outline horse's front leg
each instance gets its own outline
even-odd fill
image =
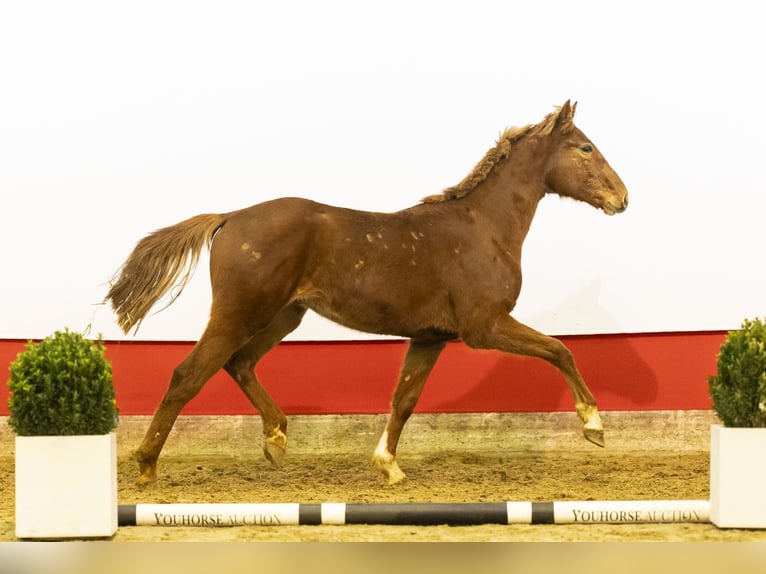
[[[550,363],[560,371],[571,391],[574,399],[576,412],[583,423],[583,433],[586,439],[599,446],[604,447],[604,436],[603,425],[593,396],[576,367],[572,354],[560,340],[545,335],[517,321],[509,316],[505,315],[497,320],[493,319],[490,324],[495,324],[489,332],[479,329],[460,333],[467,345],[474,347],[495,349],[516,354],[539,357]]]
[[[446,341],[423,341],[411,340],[395,391],[393,395],[391,411],[385,429],[373,454],[373,462],[385,475],[389,484],[395,484],[403,480],[405,476],[396,461],[396,453],[399,440],[404,425],[412,413],[420,396],[426,380],[439,355],[445,346]]]

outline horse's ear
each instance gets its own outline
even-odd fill
[[[558,116],[556,120],[555,128],[563,132],[566,132],[572,129],[573,125],[573,119],[577,104],[576,101],[574,104],[570,104],[570,100],[567,100],[561,108],[560,108]]]

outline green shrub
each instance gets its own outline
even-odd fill
[[[8,383],[11,393],[8,405],[10,413],[9,424],[16,433],[23,436],[50,435],[86,435],[107,434],[116,427],[118,411],[116,406],[111,365],[105,358],[105,348],[101,337],[96,341],[84,339],[82,335],[64,329],[38,343],[30,341],[10,366],[10,376]]]
[[[717,361],[717,374],[709,378],[708,382],[710,395],[713,400],[713,407],[722,423],[728,427],[766,427],[766,324],[757,318],[753,320],[744,320],[741,329],[729,332],[720,350]]]

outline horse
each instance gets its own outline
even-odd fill
[[[557,368],[570,389],[586,440],[604,447],[603,427],[594,397],[578,371],[572,354],[558,339],[544,335],[510,316],[520,293],[522,245],[541,199],[549,193],[582,201],[612,216],[628,206],[627,188],[596,147],[573,122],[577,103],[565,102],[535,124],[503,130],[493,146],[461,182],[400,211],[384,213],[355,210],[294,197],[279,198],[227,213],[196,215],[174,225],[156,230],[140,240],[112,279],[105,302],[110,301],[119,325],[126,334],[137,328],[157,301],[172,290],[171,304],[187,284],[204,248],[208,248],[212,299],[209,320],[200,339],[174,372],[135,456],[139,464],[138,485],[156,482],[158,457],[180,411],[220,368],[232,377],[262,418],[264,457],[277,467],[283,463],[287,441],[287,418],[256,377],[255,366],[262,357],[298,326],[308,309],[339,324],[360,331],[409,339],[385,428],[373,453],[373,462],[391,485],[406,478],[395,458],[402,429],[413,411],[429,374],[447,342],[460,339],[466,346],[542,358]]]

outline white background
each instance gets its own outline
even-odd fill
[[[766,94],[763,77],[766,42],[758,2],[684,2],[504,1],[436,2],[292,1],[60,1],[8,0],[0,9],[0,338],[40,338],[63,326],[82,331],[89,323],[109,340],[123,338],[108,307],[100,305],[112,276],[137,241],[148,232],[201,212],[226,212],[279,196],[296,195],[344,206],[381,211],[396,211],[461,180],[507,126],[534,123],[569,98],[579,102],[575,123],[596,143],[629,188],[631,202],[627,213],[610,218],[582,203],[544,198],[525,246],[524,285],[514,316],[552,334],[734,329],[745,316],[763,315],[766,286],[763,227]],[[205,326],[210,298],[205,258],[186,292],[173,306],[146,320],[137,338],[195,340]],[[310,316],[292,339],[337,339],[365,337]]]

